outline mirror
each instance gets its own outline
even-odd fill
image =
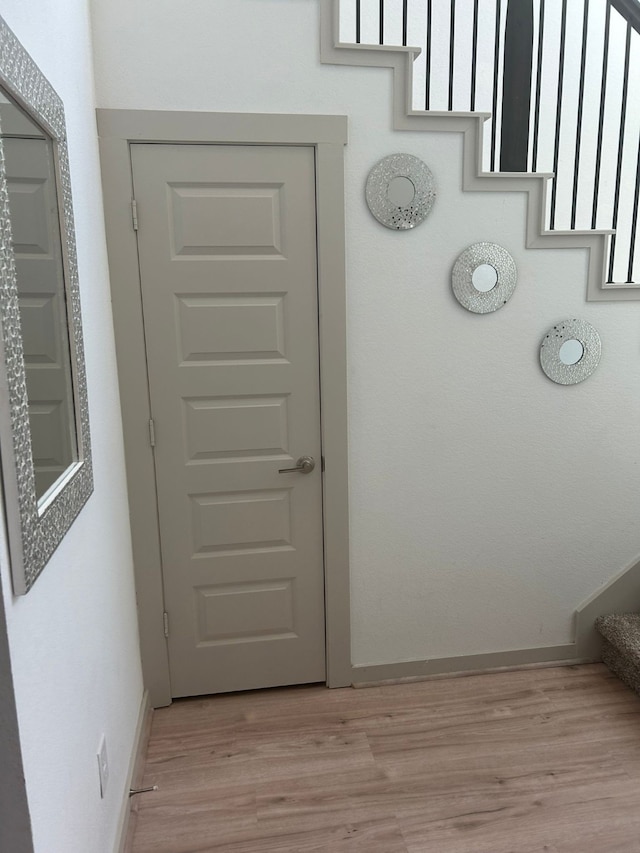
[[[36,496],[39,506],[48,492],[78,458],[73,398],[70,345],[68,330],[62,248],[52,139],[23,111],[0,91],[0,135],[3,146],[12,233],[12,245],[19,302]]]
[[[415,197],[415,186],[409,178],[402,176],[395,176],[389,183],[387,190],[387,195],[389,202],[393,205],[400,207],[405,207],[411,204]]]
[[[481,264],[473,270],[471,279],[473,287],[478,291],[484,293],[493,289],[496,285],[498,281],[498,275],[496,269],[489,264]]]
[[[14,592],[21,595],[29,590],[93,490],[93,486],[75,242],[63,105],[53,89],[0,17],[0,242],[3,260],[0,287],[1,372],[0,449]]]
[[[566,365],[573,365],[579,362],[584,353],[584,347],[582,343],[576,339],[571,339],[564,342],[561,346],[559,350],[558,356],[562,363]]]

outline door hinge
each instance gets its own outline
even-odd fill
[[[164,611],[163,613],[163,617],[164,633],[165,638],[168,638],[169,634],[169,619],[168,612]]]
[[[136,232],[138,229],[138,222],[137,205],[137,201],[134,199],[131,200],[132,220],[133,228]]]
[[[323,454],[321,457],[321,472],[324,472],[325,470],[325,458]]]
[[[149,419],[149,430],[150,444],[152,448],[156,446],[155,427],[153,419]]]

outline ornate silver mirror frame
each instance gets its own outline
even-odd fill
[[[0,454],[14,594],[26,594],[40,574],[93,490],[88,410],[74,226],[64,112],[62,101],[2,18],[0,18],[0,86],[5,94],[44,131],[52,146],[61,243],[64,292],[61,296],[66,306],[66,325],[68,329],[76,448],[74,459],[40,499],[36,492],[26,374],[6,170],[4,148],[0,137]]]
[[[370,171],[366,182],[365,195],[367,204],[372,214],[381,224],[393,230],[410,230],[423,222],[430,212],[435,202],[436,190],[434,178],[430,170],[422,160],[410,154],[400,153],[387,156],[376,163]],[[393,192],[395,182],[400,182],[400,191]]]
[[[578,384],[591,376],[598,366],[601,355],[601,339],[596,329],[586,321],[578,319],[565,319],[550,328],[541,342],[540,351],[540,361],[542,369],[549,379],[559,384],[566,385]]]
[[[509,252],[501,246],[490,242],[480,242],[470,246],[460,254],[454,265],[451,278],[452,288],[455,297],[461,305],[471,312],[481,314],[491,313],[504,307],[513,294],[517,281],[517,271],[515,262]],[[485,269],[493,272],[493,280],[484,286],[476,281],[476,273],[482,273]]]

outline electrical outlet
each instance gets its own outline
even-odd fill
[[[97,757],[99,771],[100,791],[101,798],[105,798],[109,776],[109,772],[106,742],[106,736],[103,734],[100,741]]]

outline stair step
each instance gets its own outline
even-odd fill
[[[640,613],[630,613],[626,614],[615,614],[598,617],[595,622],[595,627],[603,638],[602,649],[602,658],[604,663],[628,686],[640,695]]]

